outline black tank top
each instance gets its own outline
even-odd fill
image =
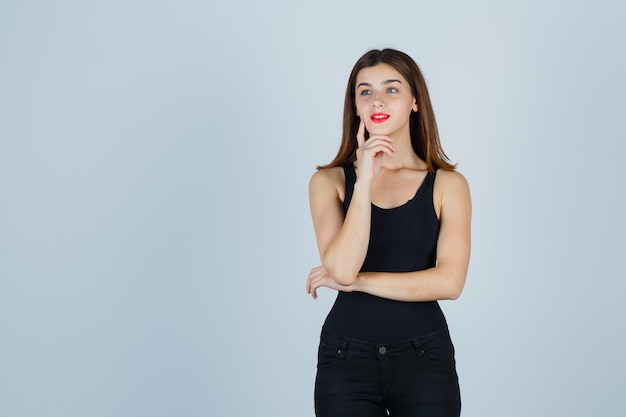
[[[412,199],[400,206],[389,209],[380,208],[372,204],[370,238],[368,250],[361,272],[408,272],[426,269],[436,266],[436,246],[439,230],[439,222],[433,204],[433,187],[436,173],[428,172],[423,182]],[[360,292],[339,292],[333,307],[326,318],[323,329],[337,335],[374,343],[386,343],[418,337],[447,327],[444,315],[436,301],[424,302],[406,302],[391,300]],[[343,166],[346,180],[344,205],[344,213],[347,212],[352,196],[356,179],[355,167],[351,163]]]

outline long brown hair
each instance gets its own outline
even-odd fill
[[[425,80],[419,68],[412,58],[403,52],[392,49],[384,49],[382,50],[371,50],[363,55],[356,63],[351,72],[346,89],[344,107],[342,141],[336,157],[327,165],[316,167],[321,169],[341,166],[356,160],[357,141],[356,136],[360,121],[356,114],[355,93],[355,87],[357,75],[362,69],[383,63],[391,66],[400,73],[410,86],[413,97],[415,97],[418,108],[418,112],[412,112],[410,118],[410,132],[412,147],[416,154],[426,162],[429,171],[434,171],[438,169],[454,170],[457,165],[451,163],[441,146],[435,118]]]

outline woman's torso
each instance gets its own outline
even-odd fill
[[[372,204],[370,239],[367,254],[361,272],[410,272],[434,267],[436,263],[436,246],[439,230],[439,221],[433,203],[433,192],[435,173],[428,172],[413,198],[399,206],[386,209]],[[333,307],[327,317],[323,327],[325,331],[341,336],[368,342],[385,343],[392,341],[405,340],[446,328],[445,318],[437,302],[404,302],[387,299],[360,292],[339,292]],[[348,210],[356,178],[356,173],[353,164],[348,164],[344,166],[345,184],[344,213]]]

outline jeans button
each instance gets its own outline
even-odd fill
[[[383,355],[385,354],[387,350],[386,347],[382,346],[383,347],[380,347],[378,351],[379,351],[379,354]]]

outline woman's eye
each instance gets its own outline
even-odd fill
[[[371,94],[371,90],[362,90],[360,93],[360,95],[369,95]]]
[[[399,91],[395,88],[391,87],[390,86],[387,90],[388,93],[395,93]]]

